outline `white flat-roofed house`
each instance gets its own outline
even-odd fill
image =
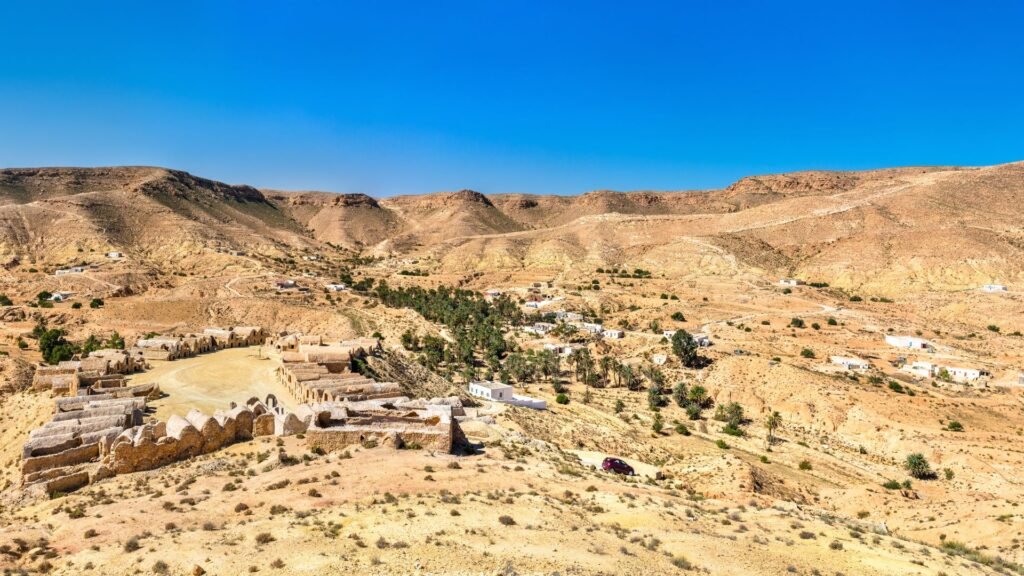
[[[1007,288],[1005,285],[995,284],[988,284],[981,287],[981,291],[989,293],[994,293],[1007,292]]]
[[[933,363],[924,361],[917,361],[903,366],[901,370],[923,378],[928,378],[934,376],[937,372],[936,367]]]
[[[707,334],[701,333],[695,333],[691,335],[694,340],[698,346],[703,347],[708,347],[712,345],[712,342]]]
[[[779,281],[780,286],[799,286],[804,284],[804,281],[798,279],[792,278],[784,278]]]
[[[472,381],[469,385],[468,390],[471,395],[492,401],[542,410],[546,408],[546,402],[540,399],[514,394],[512,386],[498,382],[492,381]]]
[[[624,336],[624,332],[621,330],[610,329],[602,331],[602,335],[603,337],[611,339],[622,339]]]
[[[326,284],[325,287],[328,291],[333,292],[339,292],[347,290],[347,286],[344,284],[338,283],[336,284]]]
[[[590,332],[594,334],[598,334],[603,333],[604,329],[602,324],[582,322],[581,325],[581,329],[585,331]]]
[[[922,338],[910,336],[903,336],[885,335],[885,342],[890,345],[899,348],[927,350],[933,347],[930,342]]]
[[[49,298],[50,301],[55,302],[63,302],[69,299],[74,295],[70,292],[63,292],[59,291],[57,292],[53,292]]]
[[[65,268],[56,270],[54,274],[57,276],[60,276],[70,274],[77,274],[84,273],[85,269],[81,266],[72,266],[74,267]]]
[[[936,370],[935,375],[942,377],[948,376],[950,380],[961,383],[974,382],[982,378],[990,375],[988,371],[981,369],[947,366],[942,366]]]
[[[537,322],[532,325],[521,328],[523,332],[530,333],[542,336],[546,334],[556,327],[555,325],[547,322]]]
[[[123,258],[123,253],[118,251],[112,251],[105,254],[105,256],[109,259],[119,259]]]
[[[842,366],[847,370],[858,371],[868,370],[871,364],[864,360],[858,358],[838,356],[831,356],[830,360],[834,364]]]
[[[513,386],[493,381],[474,381],[469,383],[469,393],[478,397],[493,401],[503,401],[511,399],[513,395]]]
[[[578,322],[583,320],[583,315],[579,313],[567,311],[556,311],[555,316],[557,320],[562,320],[568,322]]]

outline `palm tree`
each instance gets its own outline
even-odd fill
[[[767,417],[764,425],[767,430],[766,443],[769,447],[775,442],[775,431],[782,426],[782,419],[781,414],[777,411],[772,411]]]

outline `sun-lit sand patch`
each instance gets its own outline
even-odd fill
[[[149,404],[156,409],[156,418],[163,420],[174,414],[184,415],[193,407],[211,415],[216,409],[226,409],[232,401],[241,405],[249,398],[255,396],[261,399],[272,393],[289,409],[292,401],[285,388],[278,383],[275,373],[278,363],[270,347],[261,347],[235,348],[170,362],[153,361],[151,370],[134,375],[131,379],[132,384],[158,382],[162,390],[167,396]]]

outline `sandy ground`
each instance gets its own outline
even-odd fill
[[[259,347],[229,349],[174,361],[153,361],[151,370],[132,376],[131,384],[157,382],[167,396],[149,404],[156,409],[156,417],[164,421],[173,414],[184,415],[194,407],[209,414],[218,409],[226,409],[231,402],[242,403],[254,396],[262,399],[273,393],[286,408],[294,408],[293,402],[287,390],[278,383],[274,372],[279,363],[269,347],[263,347],[261,359]]]

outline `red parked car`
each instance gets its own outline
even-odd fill
[[[634,469],[629,465],[620,459],[608,457],[602,461],[602,470],[630,476],[636,475]]]

